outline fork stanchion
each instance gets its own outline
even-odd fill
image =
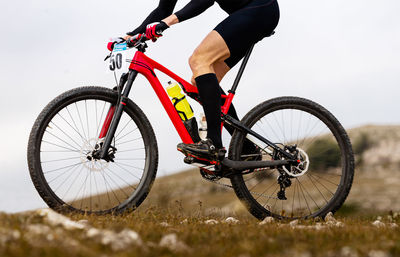
[[[111,124],[106,136],[102,149],[100,157],[101,158],[103,159],[107,157],[110,146],[118,125],[121,118],[124,107],[126,104],[126,99],[127,99],[133,83],[138,73],[137,71],[130,70],[129,73],[127,83],[123,93],[120,99],[120,102],[117,103],[117,109],[115,113],[114,114]]]

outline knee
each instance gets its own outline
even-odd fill
[[[211,65],[210,61],[207,60],[202,54],[198,53],[196,51],[190,56],[189,60],[189,64],[192,71],[195,72],[207,67],[210,67]]]
[[[200,66],[200,61],[198,57],[194,52],[189,58],[188,63],[189,61],[189,65],[191,69],[191,70],[195,70],[196,69]]]
[[[195,80],[195,78],[193,75],[191,79],[191,83],[193,86],[197,86],[197,84]]]

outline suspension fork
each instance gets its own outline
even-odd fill
[[[112,139],[113,139],[120,120],[122,115],[123,110],[126,105],[128,98],[132,85],[135,80],[137,76],[138,72],[134,70],[129,70],[127,78],[128,79],[121,77],[119,88],[120,91],[124,86],[126,81],[126,85],[123,92],[121,97],[118,98],[118,102],[113,106],[111,106],[106,117],[103,127],[100,134],[99,139],[102,139],[105,135],[104,141],[99,153],[98,158],[104,159],[108,156],[108,152],[111,145]]]

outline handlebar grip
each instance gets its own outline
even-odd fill
[[[121,37],[117,38],[110,39],[113,40],[107,43],[107,48],[109,51],[113,51],[114,46],[116,45],[114,44],[118,44],[126,41],[125,40],[125,39]]]
[[[115,43],[116,42],[108,42],[107,47],[107,48],[109,51],[113,51],[113,50]]]

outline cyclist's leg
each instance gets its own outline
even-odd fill
[[[207,137],[211,139],[216,148],[222,148],[221,129],[220,130],[221,118],[219,114],[221,110],[220,88],[219,83],[214,66],[215,63],[221,62],[228,58],[230,55],[229,49],[224,40],[216,31],[211,31],[196,49],[190,58],[189,63],[192,70],[203,106],[207,121]],[[224,66],[220,65],[216,65],[217,69]]]
[[[230,69],[230,67],[224,62],[226,61],[217,61],[217,62],[213,64],[213,67],[219,83],[221,82],[224,77]],[[192,85],[196,86],[195,76],[194,78],[192,75],[191,81]]]
[[[192,56],[189,61],[193,72],[193,76],[192,81],[193,85],[196,85],[195,77],[200,73],[199,70],[206,72],[214,71],[219,83],[222,79],[230,69],[230,68],[225,61],[227,59],[238,59],[237,61],[242,58],[242,56],[233,58],[229,58],[225,53],[229,51],[224,47],[227,47],[225,42],[218,32],[212,31],[209,35],[194,52]],[[218,129],[214,129],[213,126],[208,126],[208,131],[211,131],[209,136],[214,142],[216,137],[220,137],[219,125],[218,124]],[[233,104],[232,104],[227,114],[239,121],[239,118]],[[209,49],[209,44],[213,45],[220,40],[224,42],[219,42],[221,45],[217,51],[212,47],[213,51],[207,52]],[[209,90],[205,92],[205,96],[212,102],[214,97],[211,95],[213,91]],[[234,131],[234,128],[228,125],[224,125],[225,129],[232,135]],[[253,144],[245,144],[245,148],[254,149]],[[216,52],[217,52],[222,52],[222,57],[216,56]],[[220,86],[220,94],[226,94]],[[223,105],[225,100],[221,98],[221,105]],[[215,108],[213,108],[213,113],[218,113]],[[206,70],[204,66],[208,67],[210,69]],[[220,124],[219,118],[217,123]],[[217,60],[213,63],[210,63],[215,60]],[[209,114],[207,118],[211,117]],[[218,130],[219,132],[215,131]]]

